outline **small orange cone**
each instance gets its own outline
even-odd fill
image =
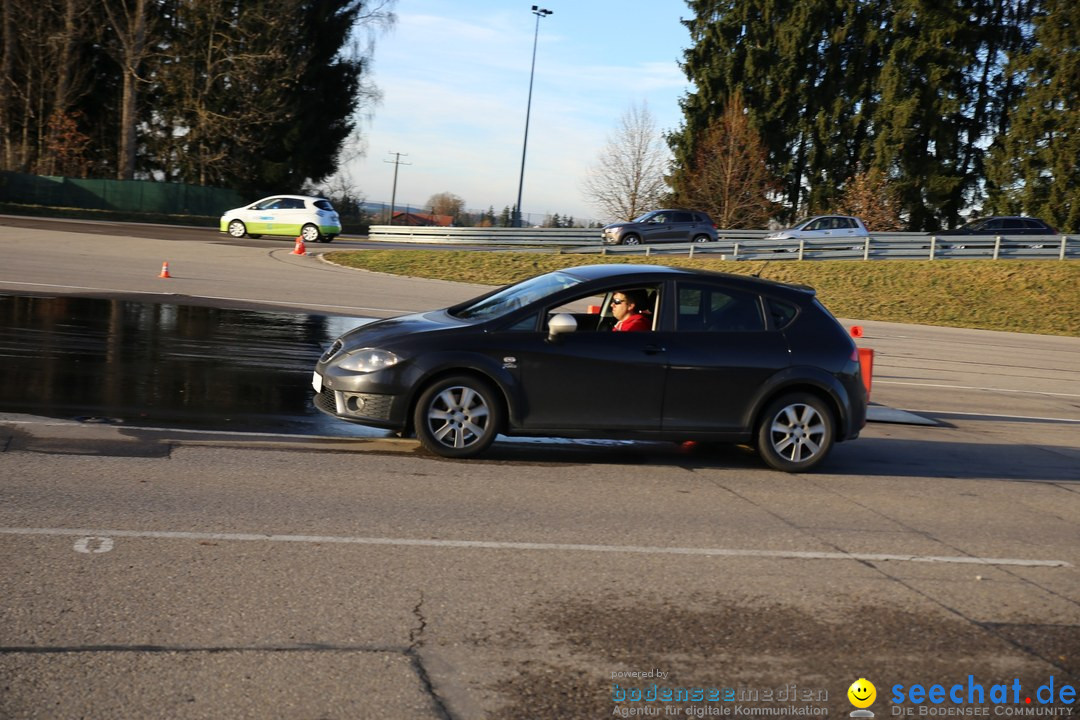
[[[160,278],[170,278],[172,277],[169,272],[168,263],[169,262],[165,261],[162,266],[161,271],[159,275]]]
[[[306,255],[306,249],[301,236],[297,236],[296,243],[294,249],[290,254],[299,255]]]

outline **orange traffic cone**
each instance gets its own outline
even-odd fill
[[[159,275],[160,278],[172,278],[169,272],[168,263],[169,262],[165,261],[162,266],[161,271]]]
[[[296,243],[294,249],[290,254],[299,255],[306,255],[306,250],[305,246],[303,242],[302,236],[297,236]]]

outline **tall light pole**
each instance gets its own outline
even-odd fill
[[[534,32],[534,44],[532,56],[525,128],[517,203],[515,207],[513,227],[522,227],[522,214],[521,210],[523,183],[530,113],[537,44],[539,19],[554,13],[553,11],[533,5],[530,10],[536,17],[536,26]]]

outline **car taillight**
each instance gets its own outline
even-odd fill
[[[854,362],[859,362],[860,360],[859,349],[855,346],[849,359]]]

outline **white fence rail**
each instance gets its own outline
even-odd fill
[[[548,246],[556,252],[609,255],[707,255],[729,260],[830,260],[914,259],[925,260],[948,259],[1080,259],[1080,235],[1043,236],[936,236],[924,233],[900,233],[876,234],[866,238],[834,238],[791,240],[764,240],[769,231],[737,230],[718,230],[718,242],[700,243],[661,243],[632,246],[607,246],[599,242],[599,229],[511,228],[447,228],[392,226],[373,226],[368,234],[371,240],[408,243],[473,245],[511,245]]]

